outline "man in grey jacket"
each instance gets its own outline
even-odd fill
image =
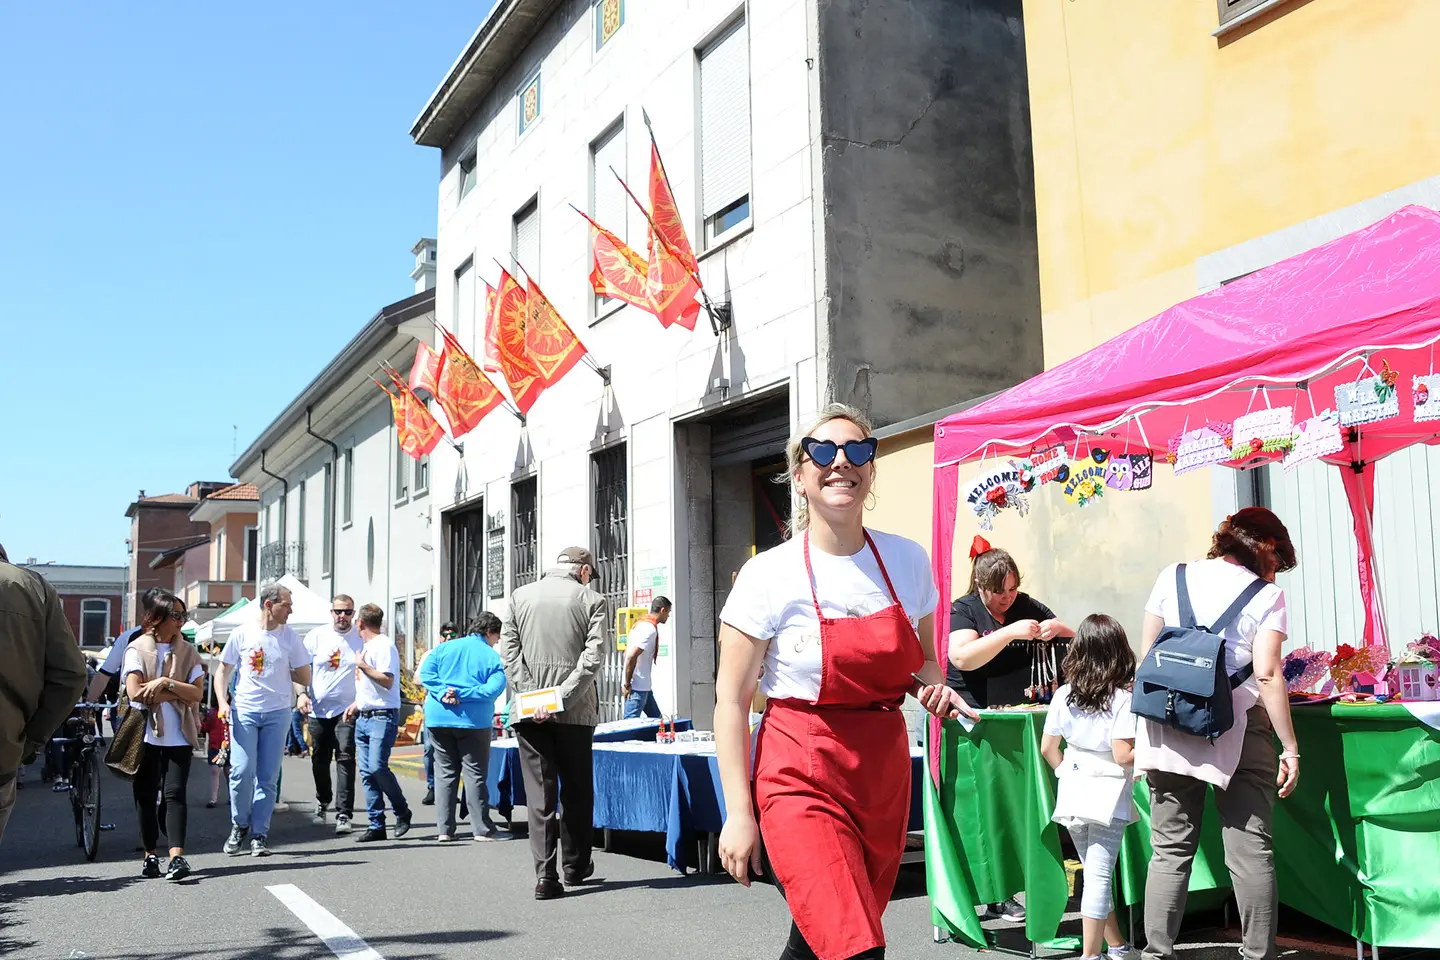
[[[498,647],[512,695],[556,687],[563,707],[555,713],[540,709],[533,718],[512,721],[518,745],[527,800],[530,846],[536,869],[536,900],[550,900],[564,895],[557,868],[557,851],[561,854],[566,885],[582,884],[594,871],[591,850],[593,827],[592,735],[599,718],[595,679],[602,661],[607,607],[604,597],[588,587],[595,570],[593,555],[583,547],[567,547],[540,580],[515,590]]]
[[[54,587],[38,574],[8,563],[0,547],[0,671],[0,840],[15,802],[16,777],[23,758],[32,759],[37,749],[45,744],[78,701],[86,682],[85,662]]]

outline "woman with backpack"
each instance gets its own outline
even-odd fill
[[[1149,778],[1152,852],[1145,895],[1145,960],[1173,960],[1208,789],[1214,785],[1228,866],[1239,907],[1245,960],[1268,960],[1274,956],[1278,894],[1273,859],[1271,826],[1276,795],[1289,796],[1299,779],[1299,757],[1282,670],[1281,650],[1287,628],[1285,597],[1273,578],[1297,566],[1296,550],[1283,523],[1268,509],[1250,506],[1219,524],[1206,560],[1169,566],[1159,577],[1147,604],[1132,708],[1137,717],[1135,766]],[[1223,674],[1217,679],[1214,697],[1229,697],[1223,704],[1166,694],[1164,682],[1173,671],[1206,660],[1183,653],[1183,645],[1209,630],[1223,641]],[[1186,716],[1170,715],[1165,722],[1144,717],[1160,713],[1144,702],[1160,693],[1160,702],[1181,703]],[[1213,738],[1193,731],[1209,722]],[[1282,749],[1277,758],[1274,742],[1278,736]]]

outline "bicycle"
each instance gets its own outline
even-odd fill
[[[75,823],[76,842],[83,850],[88,861],[94,861],[98,854],[99,835],[103,829],[100,821],[101,799],[101,739],[99,733],[99,712],[115,707],[114,703],[88,703],[81,700],[63,723],[60,734],[52,739],[66,748],[69,791]],[[73,749],[78,743],[78,753]]]

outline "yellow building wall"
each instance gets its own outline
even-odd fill
[[[1440,31],[1440,3],[1433,0],[1314,0],[1292,3],[1260,25],[1217,40],[1215,0],[1024,0],[1035,168],[1044,350],[1049,368],[1198,293],[1195,265],[1199,258],[1440,173],[1440,116],[1431,95],[1440,88],[1440,60],[1433,48]],[[1036,490],[1028,518],[1005,513],[987,539],[1014,552],[1030,591],[1072,623],[1097,610],[1117,616],[1135,638],[1154,576],[1168,563],[1204,554],[1212,527],[1212,479],[1205,471],[1177,478],[1160,465],[1152,491],[1111,495],[1083,509],[1066,503],[1056,489]],[[932,459],[930,427],[882,441],[873,525],[930,544]],[[963,593],[974,520],[962,511],[957,524],[955,595]],[[962,465],[961,483],[980,471]]]

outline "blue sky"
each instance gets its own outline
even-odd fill
[[[254,0],[240,4],[89,1],[63,4],[4,4],[0,11],[0,392],[0,539],[12,558],[71,563],[125,563],[126,507],[137,495],[180,491],[194,479],[226,479],[236,444],[242,450],[381,306],[413,293],[411,245],[435,232],[439,151],[414,145],[407,136],[412,121],[491,5],[491,0],[425,3]]]

